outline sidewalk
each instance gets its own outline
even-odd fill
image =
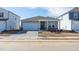
[[[31,37],[27,38],[28,37],[24,38],[23,37],[21,38],[14,38],[16,37],[12,38],[10,37],[6,37],[2,39],[0,39],[0,42],[4,41],[5,42],[19,42],[24,41],[22,42],[27,41],[73,41],[71,42],[75,41],[79,41],[79,37],[37,37],[39,38],[35,37]]]

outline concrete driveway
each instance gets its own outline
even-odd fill
[[[25,39],[30,38],[28,39],[33,38],[31,39],[35,38],[38,38],[38,31],[21,31],[9,37],[12,39]]]
[[[38,37],[38,31],[29,31],[26,33],[26,37]]]

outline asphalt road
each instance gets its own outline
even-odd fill
[[[20,41],[16,42],[10,42],[6,41],[8,42],[0,42],[0,51],[79,51],[79,41],[26,41],[18,42]]]

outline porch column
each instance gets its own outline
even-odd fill
[[[38,21],[39,23],[39,31],[40,29],[40,21]]]
[[[58,21],[58,29],[60,29],[60,21]]]
[[[47,28],[46,28],[48,31],[48,20],[47,23]]]

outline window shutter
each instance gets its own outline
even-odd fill
[[[72,19],[70,20],[74,19],[74,12],[69,12],[69,19]]]

